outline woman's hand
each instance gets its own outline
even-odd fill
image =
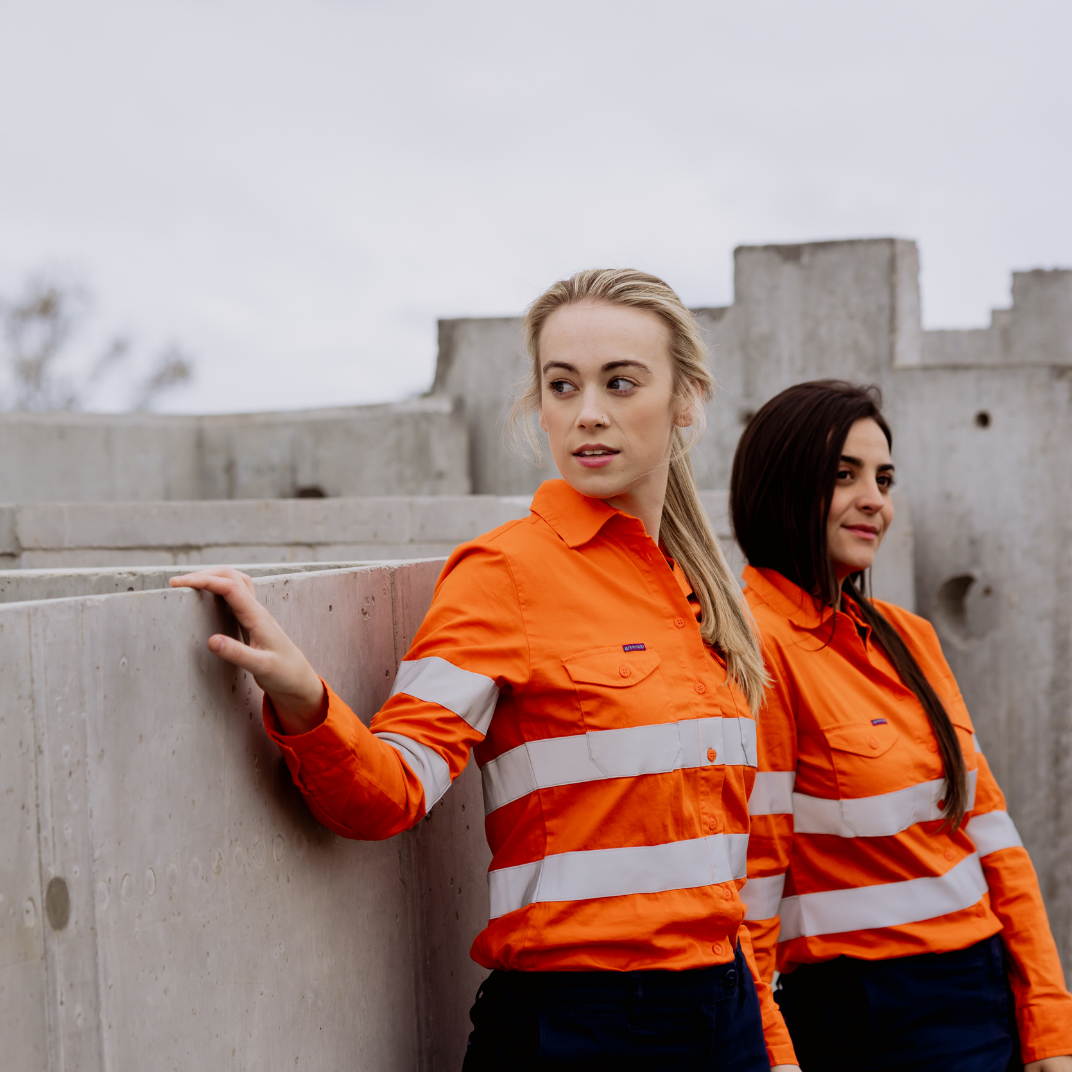
[[[1024,1072],[1072,1072],[1072,1056],[1056,1056],[1037,1061],[1024,1064]]]
[[[305,656],[290,639],[265,607],[258,602],[251,578],[229,567],[216,567],[170,578],[170,587],[188,587],[207,591],[224,598],[248,638],[248,644],[217,633],[208,639],[209,650],[227,661],[249,672],[271,700],[283,730],[288,736],[310,732],[322,719],[324,686]]]

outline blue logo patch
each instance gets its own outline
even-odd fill
[[[871,722],[872,725],[881,725],[888,724],[888,721],[884,718],[877,719],[872,719]]]
[[[643,651],[647,649],[644,643],[635,643],[623,645],[623,652],[639,651]]]

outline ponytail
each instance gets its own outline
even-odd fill
[[[691,465],[680,429],[675,429],[675,438],[661,520],[660,542],[688,578],[701,607],[701,634],[705,642],[725,655],[728,678],[733,678],[748,701],[753,714],[757,714],[768,680],[768,676],[751,617],[699,496]]]

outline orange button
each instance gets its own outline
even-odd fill
[[[723,888],[723,898],[728,900],[732,898],[732,892],[727,888]]]
[[[707,752],[707,757],[709,761],[714,762],[717,757],[717,751],[713,748],[709,748]]]
[[[879,741],[875,738],[870,738],[868,743],[871,748],[876,750],[879,746]]]
[[[943,854],[946,860],[952,860],[954,857],[954,853],[950,850],[946,850]]]
[[[708,824],[710,831],[717,831],[717,819],[711,819]]]
[[[721,944],[716,943],[712,947],[714,954],[720,954],[723,952],[723,948]]]
[[[938,747],[936,743],[932,742],[928,744],[928,750],[933,753],[935,753],[938,751]]]
[[[631,675],[631,671],[629,667],[625,665],[619,666],[619,673],[621,677],[626,678]]]
[[[674,624],[679,628],[683,628],[685,624],[684,618],[676,617]]]
[[[706,690],[706,686],[701,682],[697,682],[695,685],[695,691],[699,694],[703,694]]]
[[[981,904],[977,907],[976,912],[979,917],[984,917],[986,914],[986,909],[984,905]]]

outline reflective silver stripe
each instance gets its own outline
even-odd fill
[[[814,936],[898,926],[933,918],[972,907],[989,891],[977,854],[972,854],[941,876],[792,896],[783,899],[780,907],[781,925],[780,942],[803,936]]]
[[[754,720],[743,718],[706,718],[601,731],[527,742],[486,763],[482,770],[486,814],[538,789],[620,777],[632,777],[712,764],[706,753],[712,748],[716,751],[715,765],[756,765],[756,728]]]
[[[892,792],[862,798],[828,799],[793,792],[794,829],[797,834],[829,834],[845,837],[874,837],[894,835],[919,822],[941,819],[944,815],[937,805],[945,790],[944,779],[935,779]],[[977,771],[969,771],[969,809],[974,805]]]
[[[793,814],[793,790],[795,779],[795,771],[762,771],[756,773],[756,779],[748,801],[748,811],[751,816],[782,814]]]
[[[745,877],[748,834],[720,834],[701,838],[654,845],[571,852],[550,855],[539,861],[489,871],[490,917],[495,918],[534,903],[558,901],[571,901],[701,887]]]
[[[1023,843],[1011,818],[1005,810],[997,810],[973,816],[965,827],[965,831],[975,845],[979,856],[984,857],[998,850],[1014,847],[1023,847]]]
[[[427,702],[437,704],[455,713],[481,734],[486,736],[498,698],[498,689],[494,681],[486,676],[461,669],[441,657],[432,656],[401,663],[390,696],[402,693]]]
[[[981,755],[982,754],[980,745],[978,739],[977,735],[973,733],[972,737],[973,745],[975,752]]]
[[[373,734],[398,751],[421,782],[424,788],[424,804],[426,814],[444,794],[451,785],[449,766],[439,753],[428,746],[415,741],[403,735],[391,732],[375,732]]]
[[[740,892],[741,899],[746,906],[745,920],[764,920],[771,919],[778,915],[785,881],[785,872],[781,874],[767,877],[749,878]]]

